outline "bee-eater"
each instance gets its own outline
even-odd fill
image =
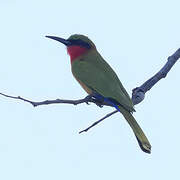
[[[127,121],[132,129],[135,135],[142,150],[147,153],[151,153],[151,146],[147,138],[131,113],[134,111],[133,102],[114,71],[98,52],[94,43],[87,37],[83,35],[75,34],[76,35],[71,35],[68,39],[64,39],[59,37],[51,36],[45,36],[47,37],[60,42],[66,45],[68,54],[70,55],[72,73],[77,81],[78,81],[84,90],[89,94],[93,94],[96,98],[100,98],[114,106],[118,111],[122,113],[124,117]]]

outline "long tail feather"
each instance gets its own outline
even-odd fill
[[[151,153],[151,146],[148,140],[143,131],[135,119],[130,112],[129,112],[123,108],[120,108],[120,112],[122,113],[124,117],[127,121],[132,129],[136,137],[140,147],[142,150],[143,151],[147,153]]]
[[[125,109],[125,108],[118,105],[113,102],[109,99],[102,96],[98,94],[97,94],[94,96],[98,99],[102,99],[101,100],[103,99],[104,101],[109,103],[113,105],[117,110],[123,114],[124,118],[125,118],[132,129],[137,139],[139,145],[142,150],[143,151],[147,153],[151,153],[151,146],[148,140],[143,131],[131,113]]]

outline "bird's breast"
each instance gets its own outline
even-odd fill
[[[92,90],[85,85],[84,83],[74,76],[74,73],[73,75],[74,77],[85,91],[89,94],[92,94]]]

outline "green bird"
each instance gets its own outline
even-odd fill
[[[72,73],[77,81],[79,82],[82,87],[88,94],[92,94],[97,98],[103,98],[103,101],[107,102],[111,104],[120,112],[121,112],[124,117],[132,129],[135,135],[142,150],[147,153],[151,153],[151,146],[147,138],[135,119],[132,114],[134,110],[133,103],[130,97],[120,81],[118,77],[114,71],[110,66],[103,58],[97,50],[95,44],[87,37],[83,35],[75,34],[76,35],[71,35],[68,39],[64,39],[59,37],[51,36],[45,36],[47,37],[60,42],[66,45],[68,54],[70,55]]]

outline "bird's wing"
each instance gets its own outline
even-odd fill
[[[129,96],[116,74],[113,70],[101,56],[97,51],[92,51],[85,56],[73,62],[72,67],[72,72],[78,81],[79,80],[88,87],[92,89],[100,94],[105,97],[114,99],[115,100],[127,110],[129,111],[133,111],[133,104]]]

